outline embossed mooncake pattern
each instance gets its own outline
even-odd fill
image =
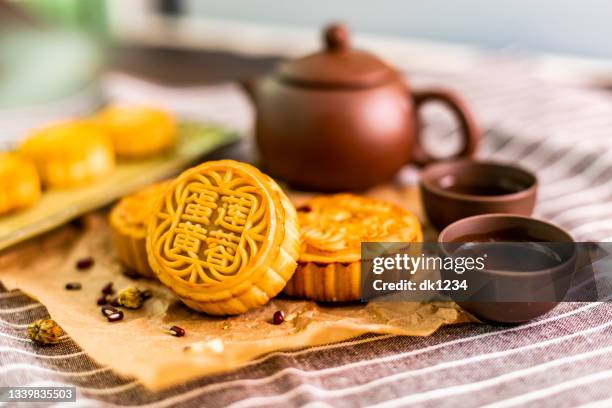
[[[361,299],[361,271],[360,256],[361,242],[385,241],[390,242],[416,242],[422,240],[422,229],[415,215],[399,207],[384,201],[348,194],[317,197],[298,209],[298,217],[301,230],[301,245],[297,271],[288,283],[284,291],[288,295],[323,301],[348,301]]]
[[[171,287],[188,306],[212,314],[237,314],[265,303],[282,289],[294,270],[298,247],[298,237],[295,211],[275,182],[250,165],[231,161],[207,162],[184,173],[173,182],[169,190],[158,203],[149,230],[147,245],[151,266],[162,282]]]
[[[208,283],[224,281],[228,277],[234,277],[256,255],[262,244],[267,227],[263,217],[268,210],[266,203],[253,193],[251,188],[243,177],[237,177],[230,171],[222,173],[212,171],[189,183],[180,183],[176,188],[175,198],[183,204],[174,206],[171,200],[167,205],[168,216],[177,218],[178,222],[166,229],[161,235],[165,245],[161,246],[160,250],[168,261],[168,271],[177,277],[183,278],[193,283]]]

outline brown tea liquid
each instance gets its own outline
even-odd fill
[[[477,179],[464,178],[453,176],[448,176],[441,179],[438,184],[443,189],[455,193],[468,195],[487,196],[497,196],[513,194],[528,188],[528,186],[521,183],[517,180],[506,178],[492,178],[485,175]]]
[[[482,257],[486,258],[485,269],[490,270],[520,272],[524,272],[537,271],[552,268],[559,265],[563,262],[562,256],[556,252],[551,246],[545,243],[533,242],[493,242],[489,241],[488,243],[466,243],[457,248],[452,255],[454,257],[471,257],[473,258]]]
[[[523,187],[517,186],[489,185],[466,185],[457,184],[445,187],[445,190],[460,194],[472,195],[487,196],[496,196],[512,194],[520,191],[524,189]]]

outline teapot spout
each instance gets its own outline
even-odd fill
[[[252,103],[255,103],[256,97],[257,80],[253,78],[240,80],[239,79],[238,84],[248,96]]]

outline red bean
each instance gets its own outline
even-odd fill
[[[278,325],[282,324],[284,321],[284,312],[279,310],[280,311],[276,311],[273,315],[273,324]]]
[[[122,311],[118,311],[117,313],[114,313],[106,317],[109,322],[114,322],[119,321],[123,319],[124,315]]]
[[[79,259],[76,264],[76,268],[79,270],[85,270],[91,268],[94,264],[94,258],[92,257],[88,257],[80,259]]]
[[[68,282],[70,283],[66,283],[65,288],[67,290],[81,290],[82,288],[82,287],[81,283],[77,282]]]
[[[168,330],[170,334],[176,337],[183,337],[185,334],[186,333],[184,329],[178,326],[173,326]]]
[[[111,295],[115,293],[114,287],[113,286],[113,282],[109,282],[102,288],[101,292],[105,295]]]

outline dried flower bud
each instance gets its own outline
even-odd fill
[[[31,340],[40,344],[54,344],[59,342],[64,333],[61,327],[52,319],[38,319],[27,327],[28,335]]]
[[[133,287],[129,287],[120,291],[118,295],[118,303],[122,306],[131,309],[137,309],[141,307],[143,303],[143,298],[142,300],[141,291],[137,288]]]

